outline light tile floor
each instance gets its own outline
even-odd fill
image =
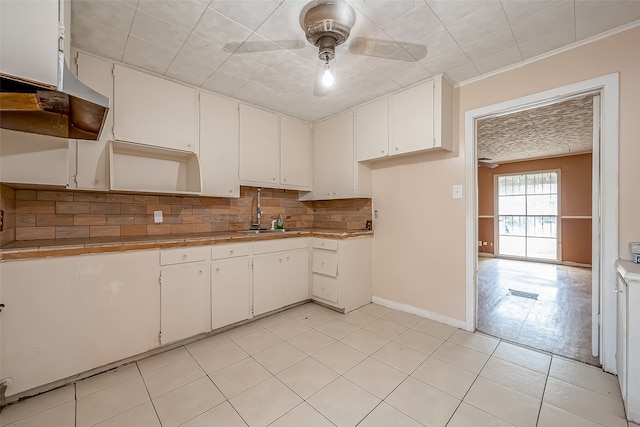
[[[63,427],[252,426],[300,427],[349,426],[376,427],[499,427],[503,426],[534,427],[639,427],[626,422],[617,379],[595,367],[511,344],[482,334],[474,334],[409,314],[372,304],[346,315],[309,303],[228,331],[5,407],[0,425],[10,427]]]

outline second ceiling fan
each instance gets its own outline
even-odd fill
[[[348,40],[356,19],[356,14],[354,10],[347,2],[338,0],[317,0],[311,2],[304,7],[300,15],[300,23],[307,41],[312,45],[318,48],[318,57],[320,61],[314,87],[314,96],[326,96],[334,86],[335,72],[336,47],[342,45]],[[349,53],[357,55],[361,55],[408,62],[416,62],[427,56],[427,47],[423,45],[362,37],[354,37],[349,44]],[[305,42],[300,40],[284,40],[268,42],[253,42],[249,41],[228,43],[223,47],[225,51],[233,53],[243,53],[260,52],[283,49],[301,49],[306,46]]]

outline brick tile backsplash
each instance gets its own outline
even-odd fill
[[[118,236],[150,236],[174,234],[178,235],[248,229],[255,220],[257,197],[257,187],[241,187],[240,198],[192,197],[139,194],[127,194],[56,190],[14,189],[0,183],[0,205],[5,212],[5,226],[0,235],[0,244],[4,245],[14,240],[29,240]],[[350,199],[326,201],[305,202],[298,200],[298,191],[280,190],[263,188],[261,201],[262,211],[262,227],[268,228],[272,219],[282,215],[286,228],[295,229],[318,228],[362,230],[372,216],[371,199]],[[155,224],[154,211],[163,211],[163,223]]]

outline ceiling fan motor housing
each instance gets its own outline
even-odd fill
[[[335,59],[335,47],[340,45],[346,41],[355,22],[355,13],[349,4],[342,1],[327,1],[329,2],[310,3],[303,11],[301,15],[301,25],[305,32],[305,36],[310,43],[319,48],[318,58],[324,61]]]

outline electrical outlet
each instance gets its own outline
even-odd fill
[[[163,221],[163,215],[162,211],[154,211],[154,222],[157,223],[162,223]]]
[[[484,246],[488,245],[486,244],[488,243],[483,241],[482,244]]]
[[[478,241],[478,246],[482,246],[482,241]]]

